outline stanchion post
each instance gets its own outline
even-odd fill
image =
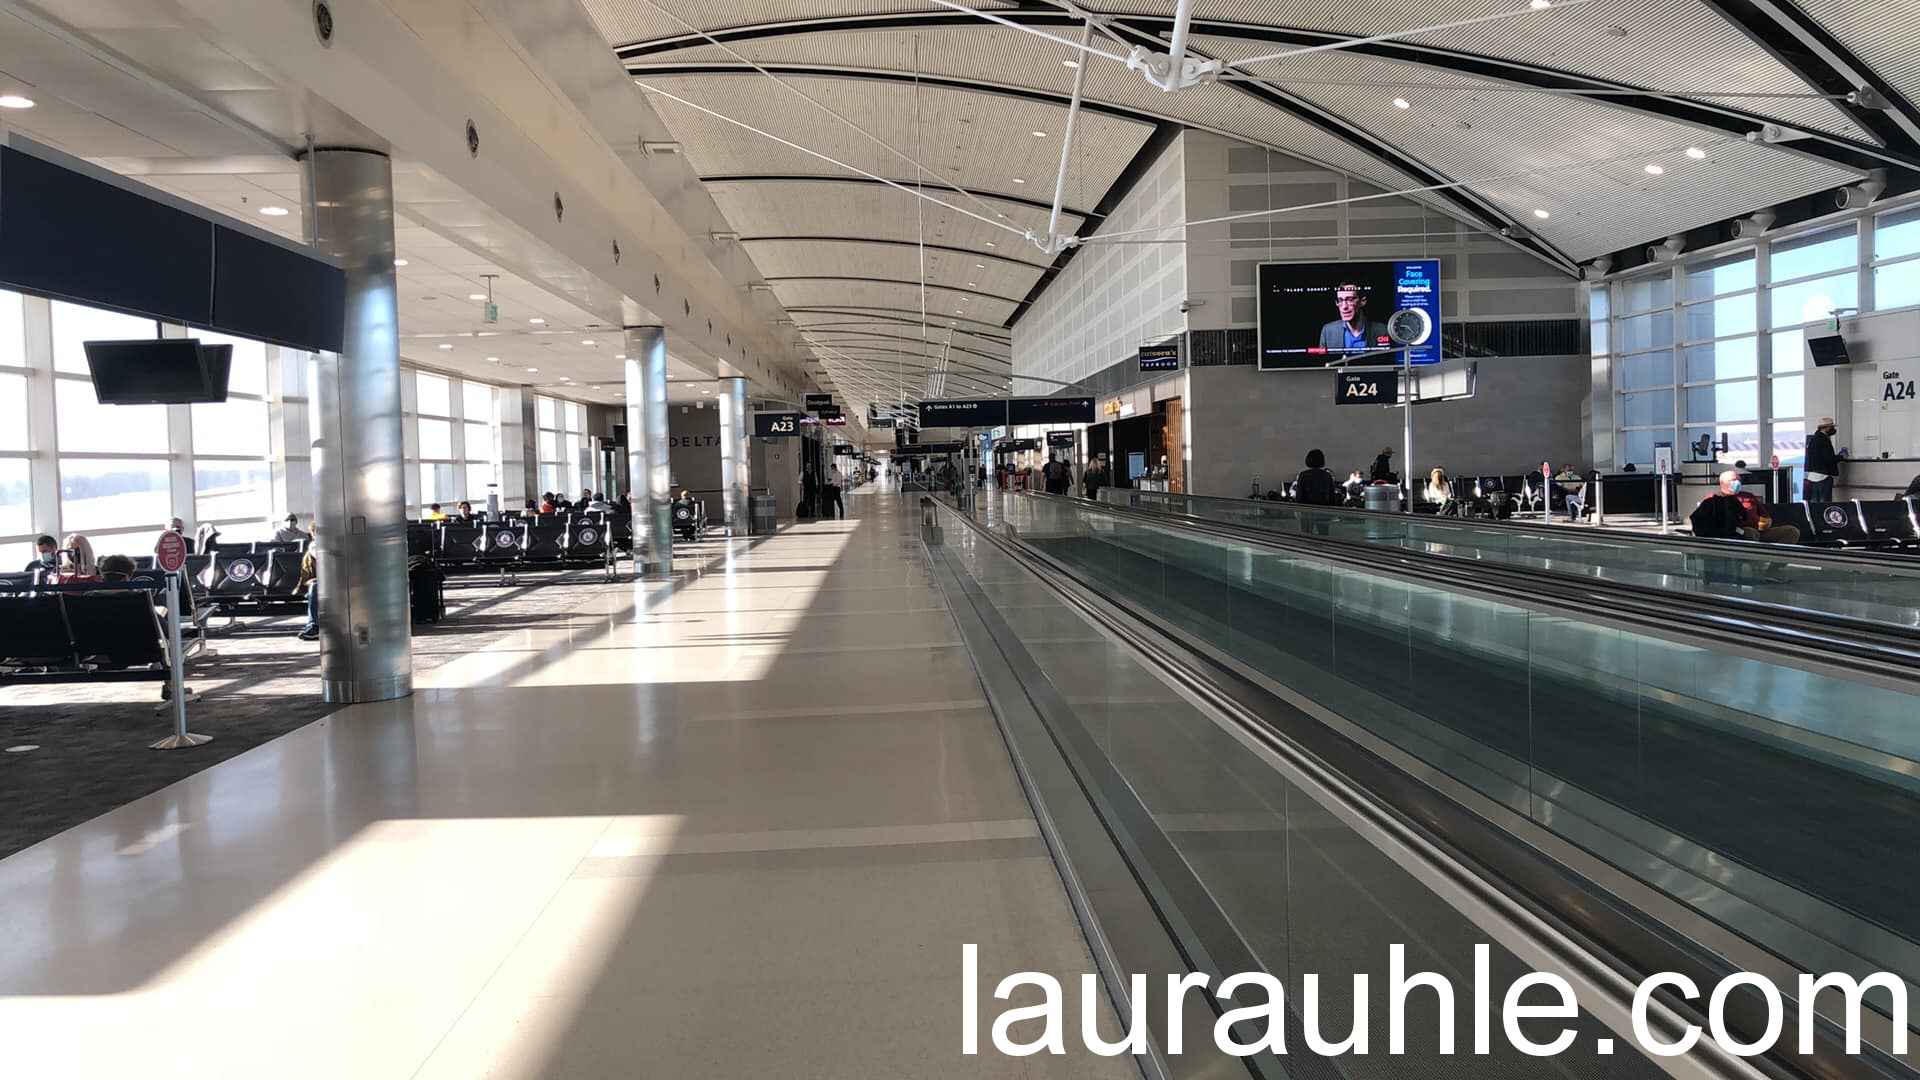
[[[155,749],[174,749],[198,746],[212,741],[210,736],[188,732],[187,727],[184,676],[184,655],[181,626],[181,579],[179,571],[169,571],[166,576],[167,620],[169,643],[169,684],[175,722],[175,733],[149,745]]]

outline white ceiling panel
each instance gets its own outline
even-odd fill
[[[776,284],[775,293],[786,307],[865,307],[888,308],[907,314],[917,314],[921,309],[921,288],[917,283],[899,284],[829,281],[795,281]],[[932,323],[937,326],[944,320],[966,317],[998,326],[1011,316],[1015,302],[984,298],[929,285],[926,289],[926,314]]]
[[[1041,268],[1022,263],[987,260],[965,252],[927,250],[923,258],[919,248],[904,245],[798,241],[750,242],[747,249],[762,273],[771,280],[805,274],[827,274],[837,276],[869,276],[917,280],[924,274],[929,282],[968,288],[1000,295],[1023,296],[1041,276]]]
[[[858,236],[917,243],[923,238],[929,243],[978,250],[1030,262],[1042,267],[1052,261],[1021,236],[919,198],[909,193],[872,184],[806,181],[709,184],[710,193],[733,228],[743,236]],[[1046,211],[1023,204],[987,197],[988,211],[997,217],[1004,213],[1008,225],[1045,233]],[[981,209],[950,191],[929,187],[928,194],[977,212]],[[1075,231],[1083,219],[1063,214],[1062,232]]]

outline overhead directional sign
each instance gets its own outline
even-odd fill
[[[802,421],[809,419],[799,413],[791,412],[762,412],[754,414],[754,435],[761,437],[797,437],[801,432]]]
[[[804,406],[807,412],[815,412],[833,406],[833,397],[831,393],[809,393],[804,396]]]
[[[1047,445],[1051,448],[1073,448],[1076,444],[1076,437],[1074,432],[1070,431],[1047,432]]]
[[[945,427],[976,428],[991,428],[1008,424],[1008,403],[1006,399],[957,399],[923,401],[919,403],[919,426],[924,429]]]
[[[1014,425],[1033,424],[1092,423],[1095,419],[1094,397],[1089,396],[1053,396],[1036,398],[1013,398],[1008,401],[1009,423]]]

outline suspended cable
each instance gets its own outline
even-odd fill
[[[1545,87],[1512,85],[1491,82],[1468,84],[1456,83],[1380,82],[1326,79],[1289,79],[1257,75],[1246,72],[1232,72],[1221,76],[1231,81],[1258,82],[1276,87],[1319,87],[1368,89],[1386,92],[1408,89],[1446,91],[1465,93],[1549,94],[1588,97],[1653,97],[1679,99],[1703,98],[1741,98],[1801,100],[1848,100],[1856,95],[1848,93],[1788,92],[1762,92],[1735,90],[1697,91],[1693,90],[1602,87]]]
[[[937,4],[958,11],[970,14],[991,22],[1040,37],[1075,50],[1083,54],[1103,57],[1125,65],[1128,59],[1127,55],[1109,52],[1083,43],[1076,43],[1069,39],[1048,32],[1036,27],[1028,26],[989,12],[970,7],[952,0],[932,0]]]
[[[1076,120],[1081,106],[1087,67],[1082,65],[1075,69],[1071,100],[1066,119],[1052,205],[1047,226],[1047,239],[1041,250],[1050,253],[1056,249],[1059,222],[1071,157]],[[1090,40],[1093,28],[1090,22],[1083,32],[1083,45]]]
[[[1595,0],[1554,0],[1549,6],[1521,8],[1416,28],[1304,47],[1282,52],[1233,61],[1224,66],[1229,69],[1302,55],[1339,50],[1491,22],[1516,16],[1536,15],[1590,3]]]

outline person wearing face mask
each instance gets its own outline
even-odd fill
[[[1739,471],[1727,470],[1719,475],[1718,489],[1699,504],[1689,517],[1695,536],[1773,543],[1798,543],[1800,531],[1792,525],[1774,525],[1764,502],[1750,492],[1743,491]]]
[[[1833,417],[1822,417],[1815,431],[1807,436],[1805,450],[1805,477],[1803,487],[1803,500],[1810,503],[1832,501],[1834,484],[1839,468],[1839,459],[1833,444],[1833,437],[1838,431]]]
[[[44,534],[36,538],[34,558],[23,568],[25,572],[43,571],[50,573],[58,568],[58,543],[52,535]]]

